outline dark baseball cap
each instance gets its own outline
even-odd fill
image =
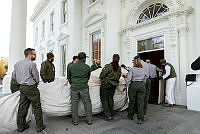
[[[160,62],[160,64],[166,63],[166,60],[165,59],[161,59]]]
[[[88,55],[87,57],[85,52],[81,52],[78,54],[78,58],[81,59],[85,58],[89,58]]]

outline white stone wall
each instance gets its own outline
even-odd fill
[[[88,55],[90,55],[90,58],[88,62],[90,64],[92,64],[92,60],[91,58],[92,56],[90,51],[91,49],[91,37],[90,35],[95,32],[101,30],[102,38],[102,65],[104,65],[111,62],[113,53],[117,53],[121,55],[121,39],[119,31],[120,31],[121,25],[121,1],[119,0],[108,0],[110,1],[102,0],[98,0],[90,5],[89,0],[83,0],[82,5],[82,16],[83,20],[82,24],[83,28],[83,38],[82,49],[87,52]]]
[[[68,0],[68,15],[67,22],[63,24],[62,23],[62,4],[63,0],[47,0],[49,1],[43,9],[41,13],[37,13],[39,14],[32,20],[34,24],[34,38],[33,36],[34,42],[34,47],[36,48],[37,52],[37,60],[38,68],[39,70],[41,65],[42,59],[42,53],[44,56],[45,61],[46,59],[46,53],[53,50],[54,56],[55,54],[55,59],[54,63],[56,68],[56,77],[61,77],[62,72],[61,59],[61,47],[62,45],[66,45],[67,51],[66,62],[68,63],[72,61],[72,57],[77,54],[81,50],[82,32],[81,27],[82,17],[81,10],[82,2],[80,1]],[[50,30],[50,15],[53,11],[54,13],[54,30],[52,33]],[[42,24],[44,20],[45,22],[45,38],[42,37]],[[35,30],[38,26],[38,39],[36,42],[35,37]]]
[[[38,42],[34,42],[38,55],[38,65],[40,68],[41,58],[41,54],[44,53],[45,57],[48,50],[53,49],[55,55],[56,77],[60,77],[61,73],[61,58],[60,45],[67,44],[67,64],[71,61],[73,55],[77,55],[78,51],[85,51],[90,58],[87,61],[88,64],[92,65],[91,42],[91,34],[101,29],[102,39],[102,65],[104,65],[111,62],[113,53],[119,53],[121,58],[121,63],[131,66],[132,65],[131,61],[134,56],[137,55],[137,40],[145,39],[161,35],[164,35],[165,41],[165,57],[167,61],[173,64],[178,75],[175,93],[177,104],[186,105],[186,88],[184,79],[186,74],[192,72],[190,65],[195,58],[199,55],[200,47],[199,43],[200,31],[200,24],[199,20],[200,16],[200,0],[119,0],[98,0],[90,5],[89,0],[68,0],[69,4],[69,8],[68,23],[61,25],[61,6],[62,0],[46,0],[50,1],[42,12],[38,15],[34,21],[34,30],[37,26],[39,30],[38,37],[39,37]],[[163,3],[169,7],[170,11],[164,15],[153,19],[141,24],[136,24],[137,19],[142,11],[153,3]],[[55,29],[54,33],[50,33],[50,13],[54,10],[55,18]],[[44,19],[46,23],[46,33],[45,40],[41,40],[41,26]]]

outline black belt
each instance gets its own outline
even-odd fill
[[[138,83],[143,83],[143,81],[132,81]]]

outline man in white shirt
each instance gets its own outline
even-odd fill
[[[148,66],[149,72],[149,77],[151,81],[151,87],[150,91],[149,102],[152,104],[157,104],[158,102],[159,85],[158,74],[157,72],[162,72],[161,68],[160,70],[156,65],[151,64],[151,62],[148,58],[146,61],[146,63],[147,63],[149,67]]]
[[[169,63],[167,63],[165,59],[161,59],[160,62],[161,64],[164,68],[164,75],[159,77],[159,79],[163,79],[166,80],[166,95],[165,99],[168,104],[166,104],[163,106],[172,107],[175,103],[174,94],[174,90],[176,81],[176,77],[177,77],[174,67]]]

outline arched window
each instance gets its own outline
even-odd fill
[[[140,15],[138,21],[137,19],[137,24],[140,23],[144,22],[153,18],[160,16],[164,13],[169,11],[169,9],[166,5],[159,3],[155,3],[157,4],[153,4],[149,6],[149,7],[144,10],[143,11]]]

